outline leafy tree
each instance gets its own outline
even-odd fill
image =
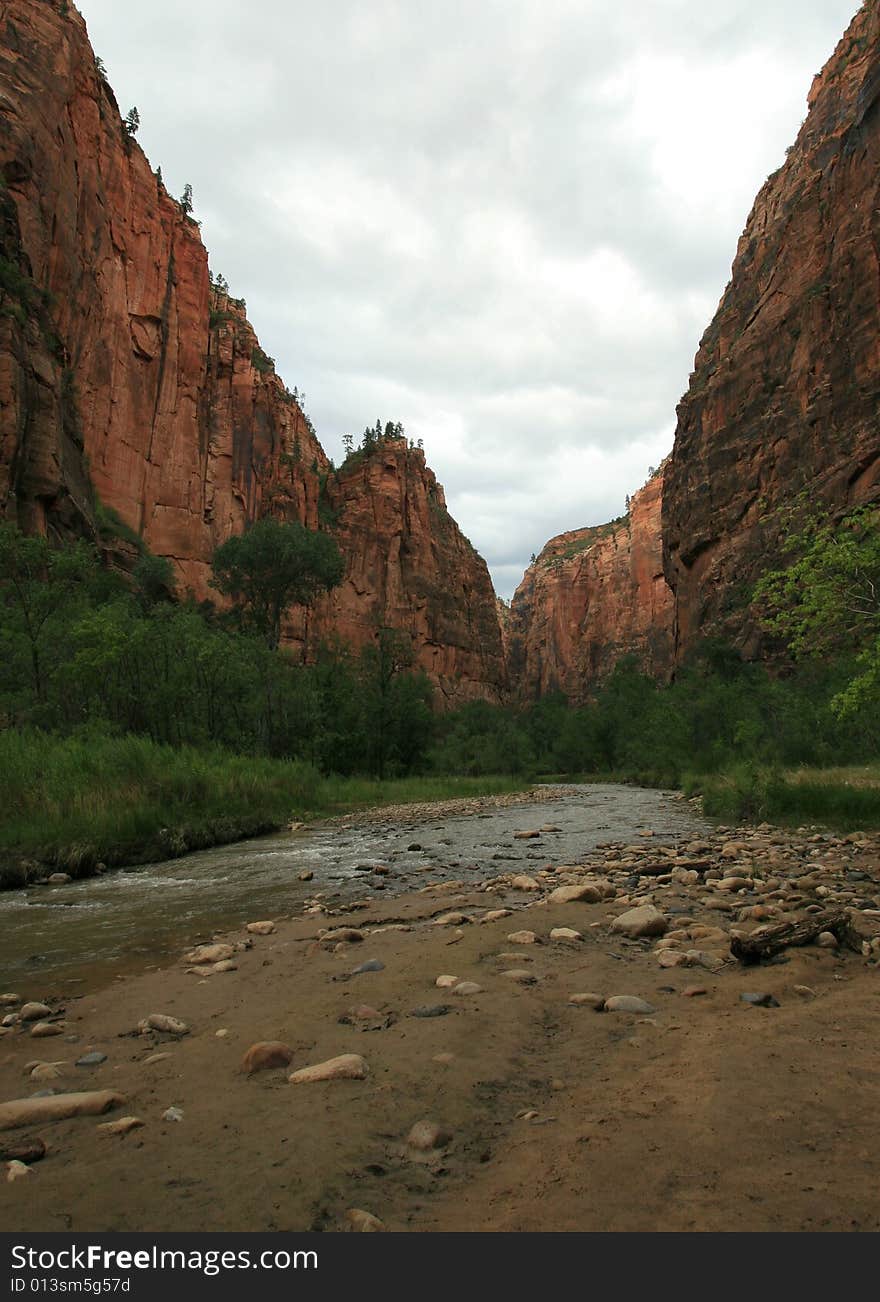
[[[135,106],[130,109],[125,119],[124,126],[126,133],[130,138],[134,138],[137,134],[140,124],[140,119],[137,107]]]
[[[242,535],[230,538],[214,551],[212,586],[232,599],[242,626],[255,631],[272,650],[279,645],[283,617],[292,605],[312,606],[321,593],[338,585],[342,578],[343,562],[337,545],[328,534],[312,531],[297,523],[285,524],[271,517],[264,517]]]
[[[144,609],[148,610],[160,602],[173,599],[176,587],[173,568],[168,559],[145,553],[135,565],[132,576],[136,593]]]
[[[834,707],[842,716],[854,713],[869,701],[880,697],[880,532],[876,507],[855,510],[836,525],[826,519],[812,522],[790,538],[785,549],[797,557],[788,568],[768,572],[756,586],[753,602],[766,628],[782,637],[795,658],[836,657],[858,651],[858,672],[848,686],[835,697]]]
[[[95,552],[84,543],[56,550],[44,536],[26,537],[11,523],[0,525],[0,695],[6,698],[6,709],[13,715],[25,710],[34,701],[39,707],[47,702],[53,675],[64,655],[67,627],[75,611],[87,598],[89,580],[95,578],[98,564]]]
[[[410,636],[392,627],[379,627],[373,646],[365,647],[360,657],[361,685],[368,769],[381,780],[391,773],[406,772],[416,766],[426,747],[431,728],[431,690],[425,675],[410,673],[414,658]]]
[[[187,183],[184,188],[183,194],[180,202],[180,206],[183,213],[188,215],[193,212],[193,189],[191,184]]]

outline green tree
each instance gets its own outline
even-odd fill
[[[131,108],[126,116],[124,123],[125,130],[128,136],[132,138],[136,136],[140,125],[140,119],[137,106]]]
[[[858,652],[856,677],[834,698],[833,707],[839,715],[849,715],[880,696],[880,532],[877,509],[865,507],[851,513],[836,525],[826,520],[814,521],[789,539],[785,549],[796,557],[789,567],[768,572],[756,586],[753,599],[755,609],[767,629],[784,639],[795,659],[836,658]]]
[[[299,523],[286,524],[265,516],[242,535],[230,538],[213,552],[211,585],[232,600],[242,626],[256,632],[272,650],[279,645],[283,617],[293,605],[311,607],[320,594],[338,585],[343,575],[343,561],[337,545],[328,534],[309,530]]]
[[[69,622],[87,600],[89,583],[97,579],[98,563],[94,550],[82,543],[56,550],[44,536],[26,537],[13,524],[0,524],[0,690],[7,712],[14,716],[46,703],[53,674],[64,656]]]

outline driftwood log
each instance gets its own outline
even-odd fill
[[[632,865],[629,869],[624,869],[633,875],[646,876],[658,876],[671,874],[677,870],[696,871],[701,875],[712,866],[712,861],[705,859],[678,863],[646,863]]]
[[[789,947],[809,944],[824,932],[831,932],[840,943],[857,952],[861,952],[862,937],[854,929],[847,910],[825,912],[813,915],[803,921],[763,927],[751,935],[742,937],[734,937],[731,942],[731,954],[744,964],[750,965],[769,959]]]

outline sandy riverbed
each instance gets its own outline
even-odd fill
[[[790,950],[780,963],[748,969],[729,958],[727,934],[837,903],[861,912],[870,936],[880,889],[879,844],[818,841],[767,830],[665,849],[657,840],[593,851],[582,864],[533,873],[538,889],[520,889],[509,875],[368,900],[333,917],[318,913],[278,920],[270,936],[228,933],[236,970],[209,974],[183,961],[52,1008],[63,1032],[43,1040],[14,1024],[0,1042],[0,1101],[25,1097],[37,1091],[112,1088],[128,1100],[113,1114],[0,1133],[0,1150],[39,1135],[48,1154],[18,1181],[0,1183],[0,1227],[7,1230],[340,1230],[353,1207],[371,1212],[390,1230],[875,1230],[880,1228],[876,1118],[880,1109],[880,974],[874,957],[816,945]],[[370,1071],[365,1079],[290,1085],[290,1071],[342,1054],[362,1054]],[[648,900],[667,916],[667,936],[630,940],[609,930],[613,918]],[[250,1044],[281,1040],[294,1052],[291,1066],[246,1077],[239,1064]],[[636,995],[654,1006],[650,1014],[603,1012],[568,1002],[576,993]],[[451,1134],[451,1143],[426,1155],[405,1146],[410,1127],[421,1119],[436,1122]],[[599,902],[551,902],[548,893],[563,883],[598,883],[607,896]],[[185,1020],[188,1035],[129,1034],[151,1012]],[[97,1128],[120,1115],[135,1115],[145,1124],[122,1137]],[[60,1076],[48,1083],[30,1080],[26,1064],[59,1062]],[[360,942],[321,942],[321,931],[344,926],[366,933]],[[482,987],[470,995],[435,986],[444,973]],[[744,991],[774,995],[778,1008],[743,1004]],[[75,1067],[75,1060],[92,1049],[108,1055],[99,1067]],[[437,918],[452,910],[474,921],[438,926]],[[419,1018],[414,1009],[446,1004],[446,1015]],[[681,965],[660,967],[662,949],[682,955]],[[574,928],[582,938],[550,940],[555,928]],[[379,960],[383,970],[348,975],[367,960]],[[536,944],[508,940],[523,929],[536,933]],[[536,978],[526,985],[504,974],[513,969]],[[512,914],[484,923],[486,911],[504,908]],[[665,865],[668,873],[641,877],[638,870]],[[182,1121],[162,1120],[171,1106],[181,1109]],[[735,873],[748,885],[721,887]]]

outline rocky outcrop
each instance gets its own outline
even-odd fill
[[[876,4],[865,4],[809,93],[809,113],[783,167],[769,178],[759,194],[738,247],[730,283],[700,346],[688,392],[679,407],[675,446],[665,474],[663,510],[664,569],[675,594],[676,647],[679,657],[703,633],[719,634],[737,643],[750,656],[762,654],[762,642],[748,612],[749,594],[760,573],[778,561],[788,513],[825,506],[838,516],[853,504],[880,499],[880,12]]]
[[[382,625],[409,635],[417,666],[427,673],[449,705],[477,697],[499,700],[504,692],[506,674],[495,597],[488,569],[447,511],[443,489],[425,463],[424,453],[401,439],[383,441],[368,453],[358,452],[324,481],[319,510],[338,542],[347,563],[342,584],[319,603],[307,623],[295,614],[288,627],[288,639],[313,646],[322,638],[336,636],[356,647],[371,643]]]
[[[526,572],[502,624],[510,679],[524,699],[531,699],[559,689],[574,701],[585,701],[622,656],[633,653],[645,672],[661,677],[668,674],[672,661],[672,596],[663,574],[660,525],[662,474],[655,475],[631,500],[627,515],[609,524],[565,533],[550,541]]]
[[[244,303],[211,279],[197,221],[170,195],[121,119],[117,102],[89,45],[84,21],[73,5],[49,0],[0,0],[0,515],[43,533],[139,537],[155,553],[173,560],[180,587],[207,596],[211,553],[219,543],[265,512],[327,528],[337,518],[348,570],[343,588],[315,617],[315,630],[364,642],[385,622],[411,632],[418,660],[445,690],[461,675],[460,694],[497,696],[503,680],[499,634],[487,569],[450,520],[434,477],[408,449],[389,450],[360,472],[335,477],[298,400],[278,377],[247,321]],[[291,637],[306,639],[293,620]]]

